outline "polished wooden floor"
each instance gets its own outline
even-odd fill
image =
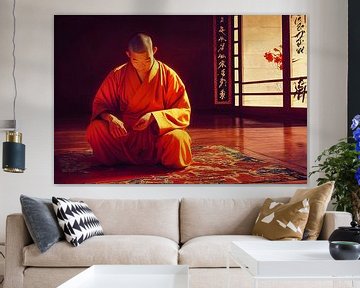
[[[254,156],[286,167],[305,174],[307,173],[307,126],[303,123],[280,121],[265,122],[258,119],[250,119],[223,115],[217,116],[203,115],[194,117],[188,131],[191,136],[193,145],[223,145],[237,150],[250,156]],[[55,134],[54,145],[55,153],[60,153],[64,151],[89,149],[90,148],[85,138],[85,132],[87,121],[82,118],[78,119],[56,120],[55,125]]]

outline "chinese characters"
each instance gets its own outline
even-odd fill
[[[299,55],[300,54],[304,53],[305,45],[304,46],[305,39],[304,41],[306,31],[305,30],[305,26],[304,21],[305,16],[295,16],[294,19],[294,24],[296,27],[296,34],[293,36],[296,40],[296,47],[297,45],[296,51]]]
[[[216,97],[216,103],[227,103],[230,101],[229,92],[230,85],[229,76],[229,47],[230,43],[229,33],[231,32],[228,28],[228,16],[215,16],[215,29],[214,33],[215,45],[215,65],[216,85],[215,89]]]
[[[294,93],[294,98],[298,99],[296,100],[301,100],[303,102],[305,101],[305,97],[307,92],[307,85],[303,78],[299,77],[301,78],[296,82],[298,83],[294,83],[295,92]]]

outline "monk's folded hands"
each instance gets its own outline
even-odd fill
[[[133,130],[137,131],[141,131],[144,130],[149,127],[149,125],[155,121],[155,119],[152,113],[147,113],[144,115],[134,124],[133,129]]]

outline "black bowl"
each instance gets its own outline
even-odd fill
[[[329,246],[329,250],[332,257],[336,260],[358,260],[360,256],[360,244],[356,242],[342,241],[331,241]]]

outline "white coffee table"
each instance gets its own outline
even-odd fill
[[[231,244],[229,255],[241,268],[247,271],[251,278],[253,287],[258,287],[260,280],[312,280],[332,280],[333,285],[340,280],[349,280],[351,287],[360,287],[360,260],[334,260],[329,253],[329,245],[328,241],[266,241],[262,242],[246,241],[236,241]]]
[[[188,266],[184,265],[94,265],[57,287],[60,288],[120,288],[189,288]]]

